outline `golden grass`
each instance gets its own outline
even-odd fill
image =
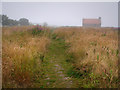
[[[113,79],[113,77],[119,78],[118,77],[118,57],[117,53],[118,49],[118,32],[117,30],[113,30],[110,28],[80,28],[69,27],[65,28],[59,28],[54,32],[58,34],[58,37],[65,37],[65,41],[70,44],[70,48],[68,49],[68,53],[72,54],[74,57],[74,61],[73,65],[82,72],[85,73],[84,71],[91,73],[94,73],[96,75],[102,75],[104,72],[110,79],[110,83]]]
[[[66,45],[67,45],[71,46],[66,50],[68,54],[73,56],[73,61],[72,65],[81,73],[85,74],[86,73],[90,74],[92,73],[95,75],[99,75],[102,81],[101,82],[101,87],[105,87],[103,86],[108,83],[110,85],[114,79],[114,78],[118,78],[118,32],[117,30],[113,30],[110,28],[91,28],[71,27],[59,27],[53,32],[57,35],[56,39],[61,38],[65,39]],[[35,26],[30,26],[26,27],[22,26],[24,27],[5,27],[3,28],[2,49],[2,57],[3,83],[3,87],[27,87],[32,86],[32,78],[36,76],[34,72],[42,72],[41,69],[41,65],[42,61],[41,56],[45,55],[47,51],[47,47],[48,47],[51,41],[49,37],[53,38],[51,33],[50,35],[50,30],[49,26],[41,35],[35,33],[32,35],[31,31],[34,27]],[[108,81],[105,79],[109,78],[109,80]],[[106,77],[103,76],[105,75]],[[13,86],[11,85],[14,84]]]
[[[33,36],[29,34],[31,33],[27,33],[26,30],[30,29],[26,27],[17,27],[17,29],[18,30],[22,30],[24,31],[19,31],[23,33],[23,35],[19,34],[16,34],[17,31],[16,32],[14,30],[15,27],[11,27],[9,28],[4,28],[3,31],[3,35],[2,52],[3,50],[2,57],[3,75],[3,80],[4,86],[8,82],[14,83],[15,82],[20,85],[24,85],[29,86],[31,83],[33,75],[34,77],[34,72],[36,69],[38,65],[40,69],[41,62],[40,57],[40,56],[45,54],[47,51],[47,47],[48,47],[50,43],[50,39],[47,37],[46,36],[32,37]],[[7,85],[9,86],[7,87],[13,87],[11,86]],[[14,31],[16,33],[13,33],[13,31]],[[13,30],[12,32],[12,28]],[[37,62],[37,66],[36,64]]]

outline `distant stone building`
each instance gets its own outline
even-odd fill
[[[82,21],[83,27],[101,27],[101,17],[97,18],[99,19],[83,19],[83,23]]]

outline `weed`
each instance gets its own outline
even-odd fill
[[[33,29],[32,31],[32,35],[39,35],[42,31],[41,30]]]
[[[93,50],[94,54],[96,53],[96,49]]]
[[[69,69],[67,73],[67,75],[71,77],[80,78],[83,74],[82,75],[79,71],[75,70],[76,69],[72,67],[72,68]]]
[[[56,34],[52,34],[52,39],[56,39],[57,35]]]
[[[97,62],[99,59],[99,53],[97,56]]]
[[[118,56],[119,52],[119,50],[116,50],[116,56]]]
[[[104,34],[100,35],[102,36],[106,36],[105,32]]]
[[[93,41],[95,42],[91,42],[91,45],[96,46],[97,45],[97,41]]]

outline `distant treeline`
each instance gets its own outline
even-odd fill
[[[3,20],[1,22],[3,27],[4,26],[25,26],[30,25],[29,20],[25,18],[20,18],[17,22],[17,20],[10,19],[7,15],[0,15],[0,20]]]

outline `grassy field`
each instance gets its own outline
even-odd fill
[[[117,88],[119,80],[118,79],[118,57],[119,53],[118,48],[118,31],[111,28],[93,28],[71,27],[60,27],[58,28],[46,27],[45,26],[43,30],[37,30],[39,29],[34,26],[25,26],[21,27],[3,27],[2,34],[2,77],[2,83],[3,88],[28,88],[26,87],[35,88],[90,88]]]

